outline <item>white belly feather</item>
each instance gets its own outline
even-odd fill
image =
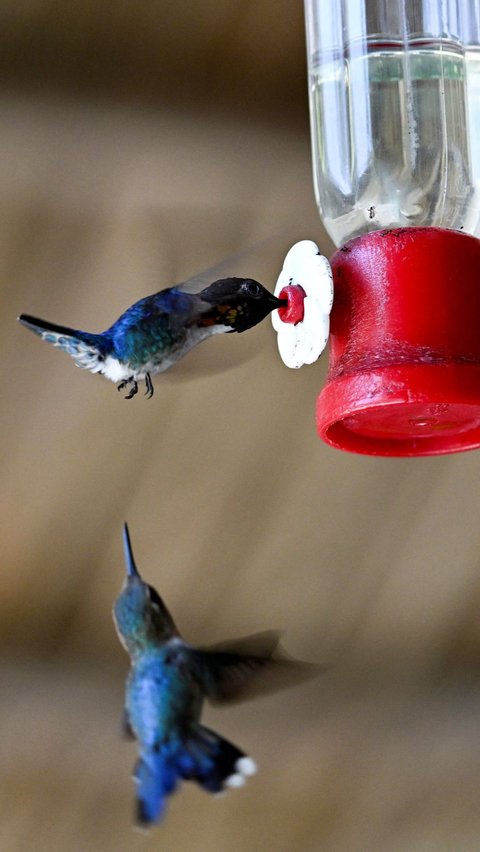
[[[176,348],[172,350],[159,361],[149,361],[140,368],[134,368],[127,362],[121,362],[116,357],[108,355],[98,368],[105,377],[115,383],[119,383],[132,377],[136,382],[145,379],[146,374],[154,375],[165,371],[189,352],[192,348],[205,339],[213,335],[230,331],[232,327],[224,325],[214,325],[216,326],[203,327],[191,329],[186,339]]]

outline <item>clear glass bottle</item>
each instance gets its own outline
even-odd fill
[[[381,228],[413,226],[444,226],[480,236],[480,0],[305,0],[314,180],[316,198],[322,220],[335,245],[340,246],[353,237]]]

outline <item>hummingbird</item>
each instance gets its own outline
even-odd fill
[[[113,616],[119,637],[131,658],[131,666],[127,680],[122,728],[125,735],[138,741],[139,755],[134,772],[136,787],[136,821],[139,826],[146,828],[160,821],[164,813],[166,801],[182,780],[193,780],[209,793],[217,794],[229,787],[240,787],[257,770],[254,760],[238,747],[201,723],[202,706],[206,698],[215,703],[223,703],[248,697],[256,691],[266,692],[301,681],[317,672],[317,666],[283,657],[272,657],[278,645],[278,633],[271,631],[206,649],[195,648],[183,640],[171,615],[156,590],[142,579],[134,561],[128,527],[125,523],[123,531],[126,577],[123,588],[114,605]],[[257,678],[263,672],[265,681],[258,683]],[[273,677],[269,684],[267,674]]]
[[[146,398],[151,398],[154,391],[152,376],[168,369],[200,342],[213,335],[226,332],[243,332],[255,326],[273,310],[287,304],[286,300],[277,298],[258,282],[250,278],[229,277],[216,280],[198,292],[190,292],[199,278],[163,290],[139,300],[131,306],[104,332],[92,333],[56,324],[22,313],[17,320],[46,341],[67,352],[79,367],[102,375],[116,383],[119,391],[126,391],[125,399],[131,399],[138,393],[138,383],[144,380]]]

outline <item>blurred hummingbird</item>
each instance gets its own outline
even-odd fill
[[[257,764],[241,749],[200,723],[203,701],[222,702],[239,700],[260,691],[264,693],[301,681],[317,672],[319,667],[283,657],[272,658],[279,641],[278,633],[272,631],[207,649],[195,649],[182,639],[168,610],[154,588],[143,581],[135,565],[127,524],[123,532],[126,569],[125,584],[114,605],[113,615],[119,637],[131,658],[131,668],[127,679],[123,723],[124,734],[138,740],[139,756],[134,773],[137,790],[137,823],[145,828],[159,821],[163,814],[168,796],[173,793],[181,780],[193,780],[210,793],[219,793],[227,787],[243,786],[247,777],[255,773]],[[256,677],[263,673],[260,685]]]
[[[118,385],[118,390],[128,390],[125,399],[131,399],[137,394],[139,381],[145,380],[145,394],[149,399],[153,394],[152,375],[165,371],[203,340],[215,334],[226,332],[242,332],[255,326],[273,310],[286,304],[286,300],[276,298],[258,282],[249,278],[228,277],[217,280],[197,292],[191,292],[202,278],[198,277],[139,300],[130,307],[103,333],[91,333],[56,324],[24,314],[19,315],[19,321],[43,339],[69,353],[79,367],[101,374]]]

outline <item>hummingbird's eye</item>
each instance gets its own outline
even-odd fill
[[[244,287],[249,296],[257,297],[261,295],[262,291],[262,286],[257,282],[253,281],[249,281],[245,283]]]
[[[157,605],[161,610],[162,608],[162,602],[157,592],[152,586],[148,585],[147,588],[148,594],[152,603],[152,604]]]

